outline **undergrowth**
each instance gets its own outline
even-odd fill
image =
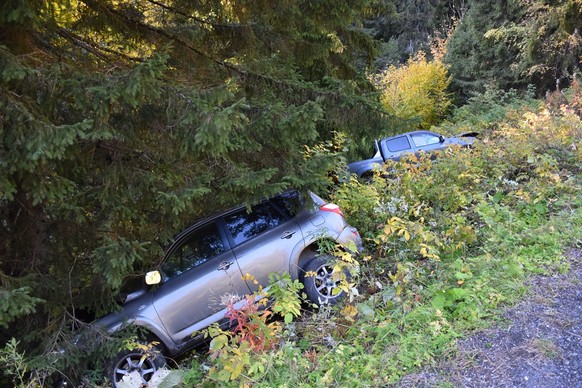
[[[197,384],[211,386],[220,380],[222,385],[267,387],[276,386],[300,387],[323,386],[376,386],[398,382],[401,377],[420,367],[431,365],[455,353],[455,340],[478,328],[487,326],[497,318],[501,308],[516,302],[526,292],[525,281],[530,274],[569,270],[561,254],[567,245],[579,243],[582,232],[582,200],[578,195],[581,178],[579,166],[582,159],[582,122],[574,104],[554,108],[549,103],[538,109],[531,99],[521,105],[515,96],[506,95],[507,105],[493,104],[491,109],[479,116],[469,107],[458,113],[462,122],[488,126],[472,149],[449,148],[434,159],[424,155],[389,164],[370,182],[362,182],[354,177],[334,189],[331,199],[340,206],[351,224],[358,228],[365,241],[366,251],[360,258],[358,295],[333,308],[303,310],[301,317],[289,316],[276,332],[277,344],[267,342],[271,350],[242,348],[246,360],[236,376],[223,371],[220,379],[215,370],[236,359],[237,355],[226,355],[227,361],[214,361],[209,373],[196,374]],[[450,132],[460,127],[458,123],[449,127]],[[474,103],[487,104],[486,98]]]
[[[525,280],[530,274],[566,271],[569,265],[561,258],[565,247],[580,240],[582,228],[582,201],[579,197],[582,125],[578,112],[566,105],[552,111],[546,107],[536,109],[531,101],[525,111],[512,98],[503,115],[495,111],[496,120],[493,130],[485,131],[472,149],[449,149],[434,159],[422,155],[389,165],[368,184],[354,178],[336,188],[332,198],[365,238],[366,252],[360,259],[361,265],[359,296],[333,310],[305,312],[300,320],[286,326],[281,335],[278,349],[255,356],[264,367],[260,376],[232,381],[233,385],[272,386],[356,386],[395,383],[404,375],[419,367],[436,364],[439,359],[454,354],[456,339],[475,329],[489,325],[498,315],[500,308],[516,302],[525,292]],[[485,122],[473,116],[473,122]]]
[[[272,320],[273,307],[262,309],[257,295],[248,297],[246,308],[239,310],[231,309],[230,317],[237,322],[235,331],[225,332],[216,328],[208,329],[212,340],[207,357],[199,354],[186,359],[178,372],[180,384],[206,386],[305,387],[318,386],[379,386],[395,382],[417,368],[432,365],[455,353],[455,340],[478,328],[487,326],[497,318],[501,308],[516,302],[525,292],[525,279],[533,273],[549,274],[569,270],[561,254],[568,245],[582,244],[582,200],[579,195],[582,157],[582,124],[580,117],[580,89],[573,89],[570,104],[555,107],[550,103],[523,111],[513,99],[504,109],[495,103],[493,112],[476,113],[469,107],[458,113],[464,123],[488,123],[488,127],[471,149],[449,148],[433,159],[423,155],[388,164],[369,182],[364,183],[354,177],[334,188],[331,199],[340,206],[351,224],[358,227],[367,249],[359,259],[359,280],[356,292],[337,306],[317,309],[300,307],[301,284],[288,278],[274,278],[270,290],[275,313],[285,318]],[[12,357],[5,348],[1,357]],[[450,124],[450,131],[460,127]]]

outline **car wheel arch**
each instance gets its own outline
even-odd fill
[[[160,350],[165,354],[170,355],[175,355],[181,351],[166,333],[165,329],[162,326],[142,317],[136,317],[115,331],[125,332],[123,331],[138,330],[138,339],[150,343],[154,341],[159,343]]]
[[[383,167],[383,164],[377,163],[373,163],[363,168],[357,172],[357,176],[361,177],[373,175],[378,171],[382,171]]]
[[[364,182],[372,182],[376,174],[374,170],[367,170],[360,175],[360,179]]]
[[[306,266],[308,262],[321,255],[319,251],[319,245],[322,241],[326,240],[333,243],[337,243],[337,236],[325,235],[317,239],[312,240],[310,243],[300,250],[293,255],[293,259],[290,264],[289,272],[292,280],[301,280],[301,272]]]

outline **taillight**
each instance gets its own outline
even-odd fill
[[[325,204],[320,207],[320,210],[325,211],[327,211],[335,213],[341,216],[341,217],[345,217],[344,216],[339,206],[335,204],[331,203],[327,203],[329,204]]]

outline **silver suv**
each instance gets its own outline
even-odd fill
[[[270,273],[288,273],[292,279],[300,279],[304,284],[304,291],[311,301],[318,304],[334,303],[344,295],[333,290],[336,286],[328,256],[318,255],[317,240],[330,239],[360,251],[362,245],[358,231],[347,223],[339,207],[310,192],[306,197],[292,190],[254,205],[250,212],[242,206],[197,222],[177,236],[168,250],[159,268],[146,274],[144,289],[129,295],[120,311],[106,316],[95,322],[110,333],[118,331],[131,324],[147,331],[149,340],[159,341],[163,355],[174,357],[200,344],[202,337],[192,335],[214,323],[227,324],[225,300],[257,291],[259,286],[268,287]],[[135,351],[120,352],[111,362],[107,374],[114,386],[127,374],[138,370],[144,381],[148,381],[164,359]],[[316,276],[301,276],[307,271],[313,271]],[[259,284],[249,280],[249,273]]]

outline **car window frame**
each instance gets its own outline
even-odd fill
[[[206,219],[194,224],[181,232],[177,239],[171,244],[158,267],[158,269],[163,275],[164,282],[177,278],[195,269],[201,265],[212,261],[227,252],[232,252],[232,246],[230,241],[225,232],[225,226],[220,217]],[[180,274],[170,277],[168,277],[164,270],[164,266],[172,257],[180,249],[191,240],[192,236],[202,229],[213,223],[216,225],[219,237],[223,245],[224,250],[204,262],[190,268]]]

